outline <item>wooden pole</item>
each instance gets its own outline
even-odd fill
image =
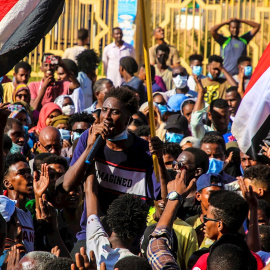
[[[147,21],[146,17],[145,6],[145,0],[140,0],[141,13],[142,17],[142,25],[143,45],[144,57],[146,76],[146,80],[147,92],[149,111],[150,129],[151,133],[151,137],[153,137],[156,135],[155,132],[154,108],[153,102],[152,87],[152,83],[150,67],[149,53],[148,42],[148,37],[147,26],[146,21]],[[156,178],[159,183],[159,177],[158,160],[156,155],[152,155],[153,159],[154,170],[156,177]]]

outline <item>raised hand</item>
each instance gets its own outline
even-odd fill
[[[40,199],[39,197],[39,208],[36,208],[36,218],[38,222],[43,222],[47,223],[50,227],[51,230],[55,230],[58,228],[57,215],[56,211],[54,207],[51,203],[47,201],[46,196],[44,193]]]
[[[15,270],[20,260],[20,252],[16,245],[14,245],[11,248],[10,252],[9,250],[9,257],[7,265],[7,269],[10,270]]]
[[[80,253],[76,253],[75,255],[75,259],[76,265],[74,264],[71,265],[71,270],[75,270],[79,269],[80,270],[96,270],[97,268],[97,266],[95,256],[93,251],[90,251],[90,262],[89,260],[87,254],[86,256],[85,248],[83,247],[80,248]],[[106,270],[106,266],[104,262],[100,264],[100,270]]]
[[[55,246],[55,247],[51,249],[51,253],[53,254],[57,257],[61,256],[60,255],[60,248],[59,250],[58,246]]]
[[[148,138],[149,144],[149,148],[151,155],[156,154],[158,158],[162,158],[163,156],[163,151],[162,153],[163,147],[163,143],[157,136],[150,138],[150,135]]]
[[[195,178],[191,180],[188,186],[186,184],[186,170],[184,169],[182,170],[180,170],[177,174],[175,180],[170,181],[167,186],[168,192],[169,193],[173,191],[175,191],[181,195],[181,196],[186,197],[194,186],[196,182],[196,180]]]
[[[45,192],[49,185],[49,173],[48,171],[49,167],[46,163],[41,165],[41,173],[39,179],[38,178],[38,173],[36,172],[34,172],[33,183],[34,193],[40,198],[44,192]]]
[[[198,92],[201,92],[203,95],[207,93],[207,88],[205,87],[203,87],[201,80],[202,79],[198,76],[194,74],[193,75],[194,79],[198,88]]]
[[[244,182],[244,181],[243,177],[237,177],[240,188],[241,191],[243,196],[246,200],[249,205],[249,206],[253,206],[258,207],[258,199],[256,197],[255,193],[253,191],[252,187],[250,186],[247,188]]]

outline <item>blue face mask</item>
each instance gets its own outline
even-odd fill
[[[112,138],[107,139],[110,141],[117,141],[124,140],[128,138],[128,134],[127,130],[124,130],[123,132],[119,134]]]
[[[59,131],[61,135],[61,139],[66,140],[70,140],[71,136],[70,131],[68,130],[63,129],[59,129]]]
[[[10,150],[10,153],[13,154],[18,153],[22,153],[23,147],[23,146],[18,145],[12,142],[12,146]]]
[[[184,135],[182,134],[173,133],[167,132],[165,135],[165,139],[167,142],[180,143],[184,137]]]
[[[207,75],[212,81],[213,79],[213,77],[211,73],[209,71]]]
[[[157,104],[158,107],[161,113],[162,116],[166,111],[168,111],[168,109],[167,105],[165,105]]]
[[[200,76],[202,73],[202,66],[193,66],[192,69],[192,73],[198,76]]]
[[[214,173],[219,174],[223,169],[224,161],[219,160],[214,158],[210,158],[209,161],[209,168],[207,173]]]
[[[245,77],[248,77],[252,75],[252,66],[245,66],[244,69],[244,73]]]
[[[73,132],[72,141],[73,142],[77,139],[81,137],[79,136],[83,135],[77,132]]]

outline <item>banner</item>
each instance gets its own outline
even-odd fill
[[[118,0],[118,23],[123,32],[123,39],[125,42],[134,46],[134,34],[136,29],[135,20],[137,12],[137,0]]]

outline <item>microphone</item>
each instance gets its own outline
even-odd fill
[[[96,140],[91,149],[85,161],[86,164],[90,165],[92,162],[97,152],[104,142],[104,141],[101,135],[99,135]]]

